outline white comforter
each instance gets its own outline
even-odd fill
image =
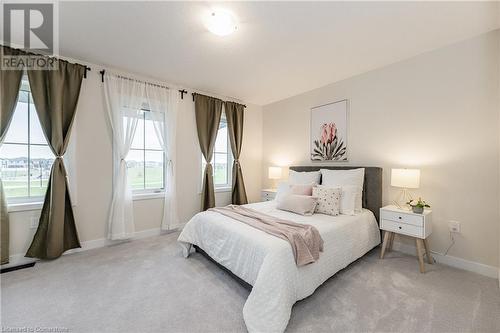
[[[215,260],[230,270],[236,275],[253,286],[252,290],[243,308],[243,316],[249,332],[283,332],[287,326],[294,303],[312,294],[316,288],[337,272],[362,256],[371,249],[380,243],[380,234],[374,215],[368,209],[355,216],[340,215],[335,217],[321,214],[310,216],[302,216],[276,209],[276,202],[271,201],[247,205],[247,206],[273,216],[300,223],[306,223],[316,227],[324,240],[324,251],[317,262],[301,267],[296,266],[291,247],[286,241],[215,212],[203,212],[196,215],[187,223],[178,239],[184,250],[184,256],[188,256],[191,250],[191,244],[197,245]]]

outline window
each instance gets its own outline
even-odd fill
[[[214,148],[214,152],[212,158],[214,184],[215,188],[232,188],[232,158],[233,160],[228,134],[227,121],[224,112],[221,118]],[[202,155],[202,176],[206,165],[206,163]]]
[[[126,159],[128,171],[128,181],[132,189],[135,194],[163,192],[165,186],[164,178],[165,180],[164,169],[165,155],[157,135],[152,118],[152,111],[142,110],[131,147]]]
[[[53,153],[48,145],[44,135],[38,118],[27,78],[23,78],[15,111],[11,122],[6,134],[4,142],[0,148],[0,176],[2,179],[6,196],[9,203],[33,202],[43,200],[46,190],[54,157]]]

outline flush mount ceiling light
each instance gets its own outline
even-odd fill
[[[209,31],[219,36],[226,36],[232,33],[237,30],[237,23],[235,18],[229,11],[223,10],[212,10],[209,15],[206,22],[206,26]]]

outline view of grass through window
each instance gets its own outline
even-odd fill
[[[17,105],[3,144],[0,148],[0,176],[2,180],[7,199],[17,199],[39,197],[44,197],[46,190],[54,156],[47,143],[40,124],[29,88],[29,82],[23,79]]]
[[[227,124],[227,120],[223,116],[220,122],[213,153],[212,162],[214,173],[214,185],[217,187],[224,187],[231,186],[230,181],[230,174],[231,170],[230,165],[232,156],[230,150],[228,137]],[[206,163],[202,157],[202,172],[204,171]]]
[[[164,153],[157,135],[151,115],[151,111],[143,111],[138,122],[131,148],[126,158],[128,170],[128,181],[133,190],[137,192],[154,191],[158,191],[164,188]]]

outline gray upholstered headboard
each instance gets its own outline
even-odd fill
[[[382,206],[382,168],[378,167],[368,167],[346,166],[292,166],[288,169],[300,172],[307,171],[318,171],[321,169],[340,170],[344,170],[360,168],[365,168],[365,175],[363,193],[363,207],[372,211],[379,223],[379,213]]]

